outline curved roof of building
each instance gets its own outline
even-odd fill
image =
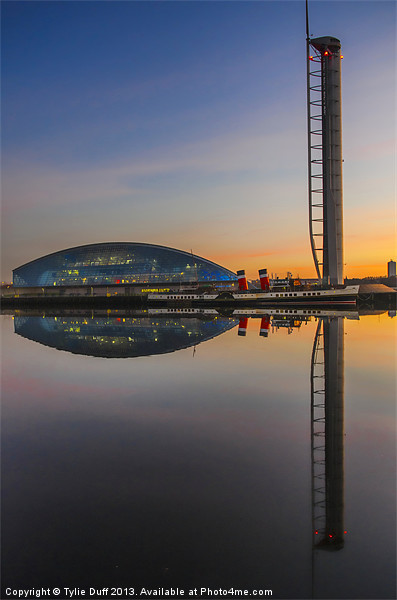
[[[160,245],[136,242],[105,242],[68,248],[37,258],[14,269],[14,284],[23,286],[52,285],[71,285],[113,283],[141,283],[159,280],[169,281],[218,280],[236,280],[235,273],[211,261],[188,252]]]
[[[75,251],[95,249],[118,246],[121,247],[141,247],[152,248],[174,252],[185,256],[192,257],[218,267],[220,266],[212,261],[186,251],[181,250],[161,245],[138,242],[101,242],[91,244],[81,245],[60,250],[32,260],[14,269],[14,271],[50,257],[54,257],[58,255],[62,255],[69,252]],[[235,276],[235,272],[229,271],[229,272]]]

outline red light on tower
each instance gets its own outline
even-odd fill
[[[324,54],[324,56],[328,56],[329,53],[327,52],[329,51],[325,51]]]

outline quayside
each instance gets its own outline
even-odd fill
[[[208,307],[241,306],[259,307],[264,306],[304,306],[308,307],[365,306],[372,308],[382,307],[386,309],[395,310],[397,302],[397,295],[396,291],[386,286],[366,286],[361,291],[361,286],[352,286],[340,289],[293,292],[275,292],[263,293],[259,290],[246,292],[226,292],[202,294],[190,293],[148,294],[122,295],[121,293],[105,296],[77,295],[32,295],[27,287],[24,295],[2,296],[1,307],[2,312],[9,309],[116,309],[143,308],[154,306],[186,307],[191,306],[197,307],[204,306]]]

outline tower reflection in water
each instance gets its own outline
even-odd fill
[[[312,498],[313,542],[314,548],[321,548],[329,550],[339,550],[343,548],[345,531],[344,526],[344,319],[336,317],[319,320],[314,341],[311,365],[311,433],[312,455]]]
[[[321,549],[334,551],[343,549],[346,532],[344,528],[344,318],[358,318],[358,312],[337,313],[331,311],[283,310],[274,310],[272,315],[262,315],[259,335],[268,337],[271,325],[273,332],[281,327],[287,328],[289,335],[304,322],[314,317],[318,320],[312,351],[310,377],[311,385],[311,469],[312,491],[312,529],[313,533],[312,546],[313,551]],[[248,319],[246,315],[240,314],[238,335],[246,336]],[[261,311],[255,311],[258,318]]]

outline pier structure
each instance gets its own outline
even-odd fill
[[[310,242],[318,279],[325,285],[343,285],[343,194],[342,171],[342,118],[341,95],[341,44],[338,38],[328,36],[310,39],[308,32],[308,17],[307,19],[307,101],[309,224]]]

